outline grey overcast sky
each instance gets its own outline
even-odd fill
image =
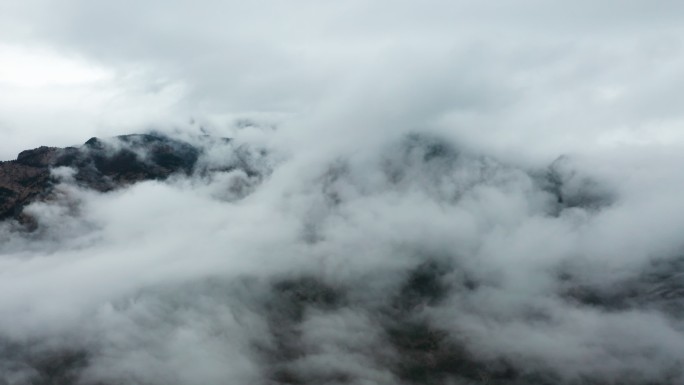
[[[35,146],[77,144],[90,137],[170,127],[183,128],[192,120],[221,132],[236,119],[246,118],[286,127],[289,138],[306,129],[311,132],[352,131],[351,137],[381,134],[385,130],[441,129],[463,141],[504,153],[526,152],[528,157],[546,159],[564,152],[601,150],[605,147],[679,145],[684,141],[680,103],[684,86],[684,55],[682,36],[684,5],[677,1],[555,1],[523,0],[490,2],[457,0],[295,1],[177,1],[3,0],[0,7],[0,157],[11,160],[18,151]]]

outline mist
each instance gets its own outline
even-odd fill
[[[9,65],[0,71],[0,158],[10,162],[22,151],[43,145],[65,147],[74,159],[49,165],[50,191],[0,223],[0,384],[165,384],[684,384],[684,226],[681,86],[684,79],[680,4],[606,1],[557,4],[524,0],[495,5],[467,1],[289,2],[208,2],[202,5],[180,1],[150,3],[30,0],[18,4],[0,3],[0,58]],[[145,178],[82,175],[87,159],[114,159],[123,151],[144,165]],[[151,168],[158,154],[148,140],[192,159],[175,172]]]
[[[170,384],[243,382],[260,383],[624,383],[680,382],[684,336],[681,330],[681,242],[677,231],[682,225],[676,188],[683,181],[676,174],[648,185],[633,186],[619,170],[583,169],[580,162],[564,156],[548,166],[530,169],[466,149],[438,135],[410,132],[358,151],[289,153],[265,138],[270,134],[247,135],[249,142],[218,140],[200,136],[183,136],[203,151],[191,175],[178,174],[165,181],[146,181],[104,193],[83,188],[65,168],[52,170],[59,182],[52,200],[30,204],[25,210],[37,221],[37,229],[26,233],[7,221],[3,223],[1,321],[6,383],[115,383]]]

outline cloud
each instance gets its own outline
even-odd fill
[[[288,154],[289,147],[266,147],[271,161],[237,155],[256,145],[231,141],[196,139],[206,149],[193,176],[145,182],[104,194],[78,188],[66,170],[56,171],[63,179],[60,198],[28,207],[39,223],[38,231],[24,234],[5,226],[0,330],[10,368],[4,369],[6,378],[42,378],[52,361],[58,376],[87,383],[128,381],[153,384],[220,383],[232,378],[252,382],[337,382],[415,383],[447,380],[553,381],[678,381],[684,338],[677,328],[682,312],[677,303],[680,271],[675,266],[681,245],[675,232],[641,232],[625,218],[642,223],[658,219],[678,228],[679,215],[668,216],[653,207],[654,197],[633,192],[630,183],[604,181],[570,160],[549,170],[560,174],[560,189],[549,189],[544,170],[531,170],[464,149],[438,135],[402,134],[368,152],[349,153],[343,148],[312,164],[310,155]],[[229,179],[251,177],[228,166],[245,160],[262,173],[242,196],[231,196]],[[676,175],[651,187],[659,198],[677,207],[665,186],[678,182]],[[28,352],[8,348],[30,343],[36,347]],[[592,194],[608,194],[600,201],[591,200]]]
[[[340,137],[351,131],[363,135],[380,135],[389,128],[417,130],[434,125],[464,140],[499,153],[550,161],[562,152],[597,151],[625,144],[682,143],[678,128],[682,118],[677,104],[682,76],[681,26],[676,16],[679,5],[666,1],[646,8],[641,2],[620,2],[552,4],[529,0],[494,6],[464,1],[418,4],[406,1],[369,3],[356,1],[339,4],[304,1],[285,4],[265,0],[246,4],[234,2],[211,2],[201,6],[182,1],[142,4],[124,1],[106,5],[74,0],[56,5],[37,0],[4,11],[7,43],[51,50],[67,57],[75,56],[116,76],[110,81],[93,88],[34,92],[18,103],[8,93],[2,127],[14,138],[26,138],[3,151],[5,158],[47,139],[64,146],[67,132],[70,139],[117,134],[152,126],[185,125],[192,117],[224,128],[238,117],[278,117],[278,123],[300,131],[307,125],[317,132],[334,127]],[[530,149],[529,141],[544,143]]]
[[[52,170],[59,180],[54,199],[27,207],[39,226],[29,234],[10,222],[0,223],[0,374],[6,383],[132,383],[151,384],[226,383],[500,383],[676,383],[682,381],[681,235],[681,126],[682,39],[680,3],[604,2],[555,4],[530,0],[494,5],[468,1],[286,2],[134,2],[98,3],[76,0],[56,3],[34,0],[0,7],[1,44],[28,52],[50,52],[50,61],[77,63],[108,75],[67,84],[42,84],[35,74],[0,90],[0,154],[5,160],[36,145],[73,145],[91,138],[153,129],[203,150],[191,175],[175,175],[164,181],[146,181],[102,194],[80,186],[68,168]]]

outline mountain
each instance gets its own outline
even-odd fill
[[[570,157],[560,157],[546,167],[531,171],[463,150],[443,139],[424,135],[409,135],[381,150],[374,159],[356,162],[349,156],[314,165],[313,177],[301,169],[267,180],[272,164],[265,152],[218,137],[187,141],[153,133],[91,139],[77,147],[42,147],[21,152],[16,160],[0,162],[0,221],[23,225],[0,227],[0,263],[7,269],[5,297],[0,296],[0,309],[9,321],[0,320],[0,384],[68,385],[257,383],[266,385],[355,384],[609,385],[613,384],[654,385],[677,384],[682,375],[681,323],[684,318],[684,259],[679,254],[639,255],[629,263],[614,256],[626,237],[608,238],[622,220],[609,221],[616,210],[624,210],[617,189],[578,170]],[[105,219],[50,217],[45,233],[26,207],[34,203],[59,206],[63,184],[85,195],[89,208]],[[236,379],[244,371],[253,382]]]
[[[78,147],[57,148],[44,146],[20,152],[16,160],[0,162],[0,220],[14,218],[23,223],[30,223],[30,218],[23,214],[23,208],[32,202],[49,199],[56,181],[50,170],[60,167],[68,167],[73,169],[75,181],[81,186],[102,192],[111,190],[145,180],[163,180],[176,173],[189,174],[193,169],[200,153],[199,149],[187,143],[160,135],[148,134],[122,135],[105,141],[94,137]]]

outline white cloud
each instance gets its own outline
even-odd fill
[[[681,92],[684,75],[680,3],[627,1],[554,3],[528,0],[497,4],[467,1],[232,2],[111,2],[30,0],[14,6],[0,4],[0,28],[7,66],[0,70],[0,156],[7,160],[30,146],[79,144],[90,138],[155,128],[206,149],[200,165],[214,170],[246,160],[257,172],[227,170],[147,182],[101,195],[75,186],[67,170],[58,170],[60,199],[26,208],[41,224],[37,232],[22,235],[6,222],[0,229],[0,353],[10,363],[0,368],[6,378],[37,375],[26,368],[51,351],[83,351],[87,359],[71,365],[87,381],[175,384],[241,382],[388,383],[439,381],[446,372],[478,382],[485,368],[498,376],[517,375],[520,382],[570,383],[587,380],[681,382],[682,328],[680,268],[682,216]],[[558,162],[552,179],[545,167],[564,152],[572,155]],[[435,348],[428,352],[406,340],[407,333]],[[199,137],[201,133],[235,138],[231,144]],[[434,364],[429,372],[411,371],[415,362]],[[12,346],[37,346],[29,353]]]

